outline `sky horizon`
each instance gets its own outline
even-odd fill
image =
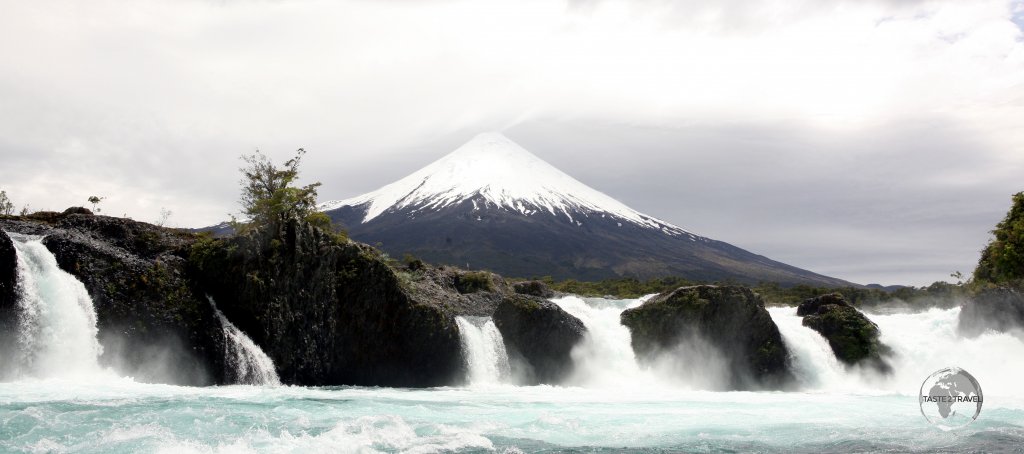
[[[482,131],[499,131],[567,174],[643,213],[788,264],[859,283],[926,285],[959,271],[970,275],[994,225],[1006,215],[1012,194],[1024,190],[1024,0],[962,2],[937,0],[695,2],[586,0],[556,1],[239,1],[74,1],[11,2],[0,19],[0,182],[17,208],[62,210],[97,194],[104,213],[153,222],[170,209],[169,226],[210,226],[237,212],[239,156],[259,149],[280,163],[304,147],[303,181],[321,181],[320,200],[344,199],[377,189],[431,163]]]

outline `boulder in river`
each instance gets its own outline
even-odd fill
[[[850,305],[840,294],[828,294],[805,300],[798,306],[797,315],[803,317],[802,324],[818,332],[827,339],[837,359],[847,365],[866,365],[884,373],[889,373],[893,370],[885,358],[892,351],[880,341],[880,329],[862,313]]]
[[[707,344],[713,349],[715,358],[703,358],[707,363],[689,362],[682,367],[694,368],[711,367],[708,363],[722,361],[729,377],[724,385],[725,389],[773,389],[786,386],[793,380],[788,361],[788,352],[778,329],[765,308],[763,299],[746,287],[702,285],[681,288],[654,296],[638,307],[624,311],[621,316],[621,322],[630,329],[633,349],[642,363],[651,364],[674,355],[688,344]],[[691,361],[692,357],[679,360]]]
[[[584,337],[587,331],[582,321],[560,308],[557,304],[541,298],[526,295],[514,294],[503,299],[494,313],[493,319],[496,326],[501,333],[505,344],[511,358],[525,361],[530,367],[522,380],[530,384],[556,384],[569,376],[575,368],[571,354],[572,350]]]

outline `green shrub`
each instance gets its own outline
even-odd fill
[[[492,290],[491,274],[483,271],[478,271],[476,272],[467,272],[462,274],[457,277],[455,284],[456,289],[461,293],[473,293],[479,291],[488,291]]]
[[[1012,196],[1012,205],[1006,216],[991,233],[995,236],[982,252],[981,258],[974,274],[975,281],[980,284],[1014,284],[1019,285],[1024,283],[1024,192],[1020,192]]]

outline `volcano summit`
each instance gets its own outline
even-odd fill
[[[650,278],[670,275],[709,281],[729,279],[744,283],[771,282],[839,287],[850,283],[777,262],[726,243],[692,233],[680,227],[637,211],[567,175],[499,133],[482,133],[447,155],[408,176],[372,192],[345,200],[326,202],[319,208],[347,228],[352,239],[378,245],[394,257],[409,253],[431,262],[487,269],[509,276],[527,277],[548,275],[558,279],[592,280],[616,277]]]

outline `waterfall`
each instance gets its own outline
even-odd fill
[[[510,371],[509,362],[503,339],[493,321],[490,317],[468,317],[458,316],[456,320],[459,328],[462,350],[467,363],[467,377],[470,385],[480,385],[497,384],[508,378]]]
[[[792,358],[792,365],[797,379],[800,383],[802,389],[823,389],[846,388],[855,384],[851,382],[851,375],[846,368],[835,356],[827,340],[818,332],[802,325],[803,318],[796,314],[796,307],[769,307],[768,311],[771,317],[776,324]]]
[[[19,353],[15,374],[42,378],[76,376],[99,372],[98,358],[102,350],[97,338],[97,318],[93,303],[84,285],[73,276],[59,268],[55,256],[41,243],[42,237],[9,233],[16,250],[19,298],[19,331],[18,335]]]
[[[214,300],[208,297],[211,304],[221,324],[225,341],[225,353],[226,381],[238,384],[279,386],[281,383],[272,360],[243,332],[230,322],[216,306]]]
[[[577,296],[568,296],[551,300],[568,313],[580,319],[587,329],[587,334],[582,342],[573,349],[572,356],[577,368],[569,381],[573,385],[596,386],[621,386],[634,385],[644,382],[651,383],[652,375],[640,369],[631,345],[631,336],[629,330],[620,323],[620,314],[626,309],[640,305],[646,299],[611,300],[596,298],[583,299]]]
[[[892,375],[879,375],[875,370],[856,367],[847,367],[836,359],[826,340],[812,329],[802,326],[802,319],[796,315],[796,308],[778,307],[768,309],[793,357],[794,368],[803,389],[816,390],[863,392],[867,390],[905,394],[917,394],[923,380],[934,371],[950,366],[962,367],[978,379],[987,396],[1000,394],[1016,396],[1019,386],[1019,377],[1024,376],[1024,362],[1014,359],[1024,357],[1024,337],[1019,333],[989,332],[975,338],[962,338],[956,330],[960,308],[944,309],[935,308],[924,312],[880,314],[865,312],[866,316],[880,327],[881,342],[890,347],[893,353],[889,360],[894,369]]]
[[[960,307],[949,309],[931,309],[922,313],[866,314],[881,330],[881,341],[892,348],[894,352],[892,363],[894,370],[893,376],[888,378],[885,388],[900,392],[917,393],[924,378],[929,374],[939,369],[950,366],[962,367],[977,378],[984,391],[986,397],[1018,397],[1020,393],[1020,378],[1024,376],[1024,344],[1024,332],[1008,333],[988,332],[974,338],[961,337],[957,331]]]

